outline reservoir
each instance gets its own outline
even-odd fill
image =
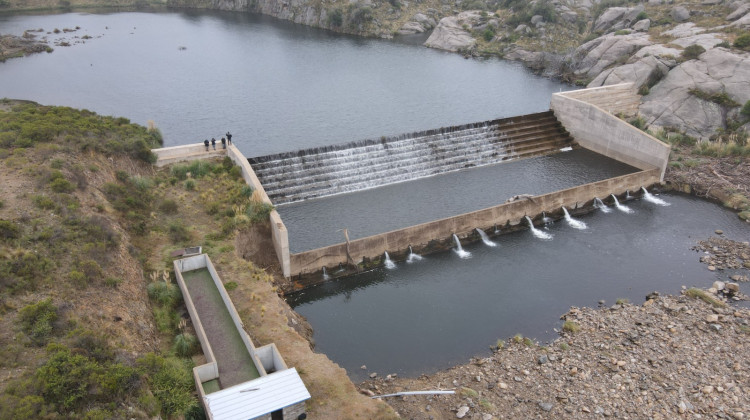
[[[69,47],[51,45],[56,51],[0,62],[0,97],[31,100],[48,105],[63,105],[92,110],[100,114],[122,116],[145,126],[151,119],[163,133],[165,146],[194,143],[232,131],[234,142],[246,156],[256,156],[510,116],[548,110],[551,94],[571,87],[533,75],[518,64],[495,59],[478,60],[406,43],[342,35],[253,14],[203,11],[172,11],[159,13],[75,13],[44,15],[0,15],[0,33],[20,35],[27,29],[44,29],[34,34],[71,43]],[[67,34],[62,30],[80,28]],[[62,32],[46,34],[57,28]]]
[[[719,278],[719,272],[711,273],[698,261],[701,255],[690,249],[699,241],[715,235],[714,229],[722,229],[728,238],[739,240],[750,238],[750,227],[732,212],[711,203],[682,195],[660,195],[670,206],[659,206],[642,199],[624,202],[631,214],[610,207],[574,218],[587,225],[586,230],[575,229],[562,219],[539,230],[553,236],[547,240],[538,239],[528,229],[491,238],[496,246],[489,246],[480,241],[462,247],[472,255],[461,259],[455,250],[427,255],[417,261],[396,263],[393,269],[382,268],[334,280],[289,296],[286,300],[312,324],[317,349],[342,366],[355,381],[365,379],[369,373],[415,376],[467,362],[472,356],[486,356],[498,339],[507,339],[518,333],[544,343],[558,336],[553,329],[562,327],[559,318],[572,306],[595,306],[602,298],[608,307],[621,298],[640,305],[650,291],[677,294],[682,286],[710,287],[713,278]]]

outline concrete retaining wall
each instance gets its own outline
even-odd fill
[[[201,268],[206,267],[206,254],[196,256],[174,261],[174,270],[178,285],[182,293],[184,302],[193,321],[193,325],[205,356],[208,363],[193,368],[193,374],[196,381],[196,387],[203,392],[201,383],[218,378],[218,368],[215,357],[193,302],[182,275],[182,271],[190,271]]]
[[[207,152],[204,145],[199,143],[200,144],[193,144],[156,149],[152,149],[152,151],[157,157],[156,166],[159,167],[174,163],[208,158],[217,157],[222,157],[226,155],[227,150],[221,149],[221,144],[217,145],[217,150],[213,150],[213,148],[209,148],[209,151]]]
[[[627,115],[633,115],[637,113],[640,102],[640,97],[633,83],[622,83],[620,84],[600,87],[575,90],[562,93],[564,96],[592,104],[611,114],[616,115],[620,114]]]
[[[349,248],[350,255],[355,262],[360,262],[364,258],[377,258],[387,251],[393,252],[407,249],[410,245],[416,248],[425,247],[431,240],[445,240],[456,234],[460,237],[468,236],[478,227],[483,228],[496,225],[517,224],[525,216],[532,217],[539,214],[556,210],[563,206],[571,208],[589,201],[596,197],[604,198],[612,194],[621,194],[628,190],[634,191],[643,186],[649,186],[660,181],[660,172],[656,168],[609,179],[510,203],[503,204],[489,208],[381,234],[350,241]],[[347,262],[345,242],[305,252],[291,255],[292,276],[315,272],[326,266],[330,267]]]
[[[581,146],[601,154],[644,170],[659,168],[659,181],[663,180],[670,152],[670,146],[609,113],[607,107],[617,109],[616,103],[608,103],[609,97],[616,97],[616,92],[630,92],[633,84],[622,84],[612,86],[553,94],[551,101],[551,108],[559,120]],[[631,92],[636,98],[638,94]]]
[[[275,251],[285,277],[290,277],[290,272],[289,247],[288,232],[277,211],[273,210],[269,216],[273,240]],[[272,204],[262,185],[251,166],[245,157],[235,146],[229,144],[227,154],[232,160],[236,164],[241,168],[243,179],[255,190],[259,191],[264,202],[270,204]]]

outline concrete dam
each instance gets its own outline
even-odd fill
[[[372,188],[469,168],[490,165],[505,161],[547,154],[572,145],[572,139],[551,111],[540,113],[437,129],[372,140],[366,140],[345,144],[258,157],[248,159],[271,201],[277,205]]]
[[[627,195],[662,181],[670,152],[670,146],[620,119],[637,111],[639,96],[631,83],[552,94],[549,111],[533,114],[329,146],[247,159],[234,145],[217,152],[232,159],[249,185],[260,193],[261,200],[283,210],[302,205],[302,221],[295,230],[307,231],[319,225],[314,217],[324,214],[336,223],[325,228],[337,232],[334,242],[294,252],[290,245],[290,233],[277,209],[269,215],[273,245],[284,276],[290,280],[287,293],[324,281],[323,271],[351,272],[382,263],[386,252],[394,259],[404,258],[413,252],[429,252],[453,247],[456,241],[479,240],[478,231],[528,229],[529,219],[534,224],[542,223],[544,214],[562,218],[568,210],[580,212]],[[348,211],[371,225],[365,235],[349,235],[347,222],[338,219],[346,210],[335,204],[318,205],[327,200],[349,200],[356,195],[381,195],[368,210],[389,214],[414,195],[415,190],[439,191],[438,195],[417,204],[411,211],[424,217],[410,224],[390,228],[366,217],[365,212]],[[438,214],[426,211],[444,206],[450,201],[474,201],[459,187],[451,193],[443,192],[451,178],[473,177],[472,184],[481,188],[481,207]],[[158,165],[213,156],[199,144],[155,150]],[[534,178],[535,172],[572,160],[561,157],[582,154],[594,157],[581,160],[563,176],[551,175]],[[575,177],[577,171],[598,165],[602,169],[598,178]],[[526,185],[515,200],[509,200],[507,185],[515,186],[519,177]],[[421,187],[396,191],[391,189],[420,183]],[[568,177],[568,183],[558,184],[552,181]]]

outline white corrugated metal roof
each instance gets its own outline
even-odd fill
[[[291,368],[273,373],[205,396],[207,408],[214,420],[246,420],[266,414],[308,399],[310,395],[295,368]]]

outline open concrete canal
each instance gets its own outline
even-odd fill
[[[722,229],[729,238],[750,238],[750,227],[732,213],[712,203],[681,195],[658,195],[671,205],[664,207],[641,198],[621,203],[625,208],[608,207],[588,214],[573,216],[572,222],[585,222],[585,229],[576,228],[563,219],[538,230],[551,238],[540,239],[527,230],[491,237],[496,246],[489,246],[481,241],[463,246],[470,258],[460,258],[455,250],[423,256],[421,260],[395,263],[392,269],[382,267],[361,274],[334,280],[288,297],[288,302],[312,324],[317,348],[345,368],[354,380],[364,379],[368,373],[417,375],[465,362],[472,356],[486,354],[498,338],[508,338],[518,333],[543,341],[553,338],[561,323],[557,318],[572,306],[596,306],[600,299],[610,305],[622,297],[639,304],[650,291],[677,293],[682,285],[707,287],[705,267],[699,263],[699,255],[691,249],[698,240],[714,235],[714,229]]]

